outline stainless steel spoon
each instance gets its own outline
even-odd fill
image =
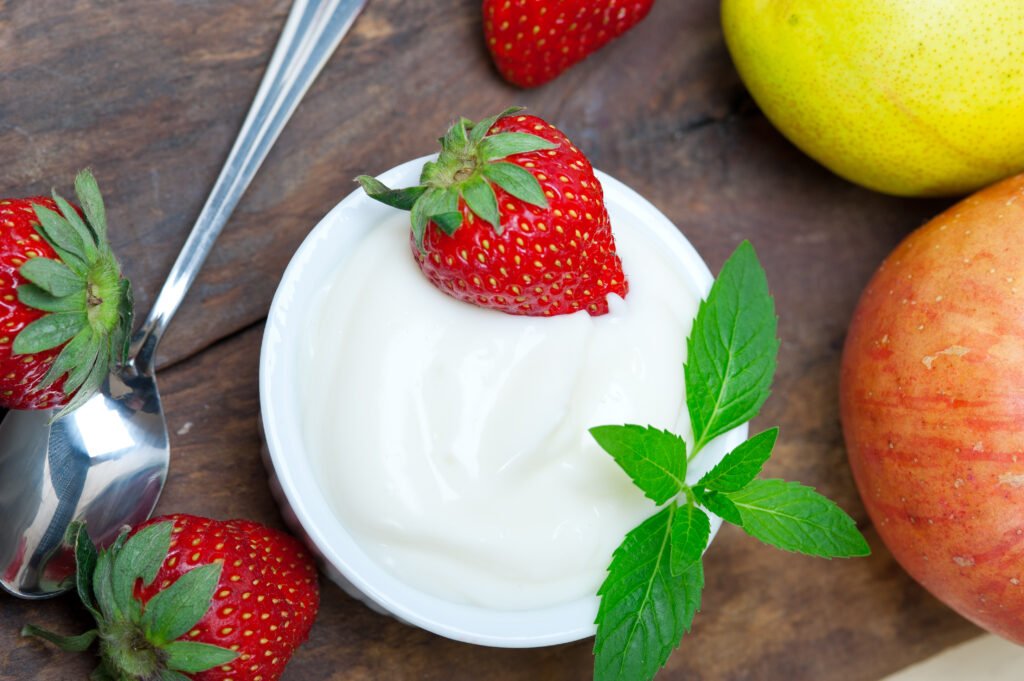
[[[122,526],[138,523],[151,515],[165,482],[169,457],[168,434],[156,382],[154,361],[157,345],[211,249],[213,243],[300,100],[368,0],[295,0],[259,90],[221,173],[193,229],[141,329],[135,334],[128,364],[110,375],[100,392],[72,414],[50,425],[51,412],[10,411],[0,426],[0,587],[23,598],[44,598],[65,591],[73,585],[73,558],[63,540],[70,521],[83,520],[97,543],[110,543]]]

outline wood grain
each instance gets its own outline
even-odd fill
[[[876,555],[857,561],[818,561],[763,548],[737,530],[725,529],[709,552],[703,612],[661,679],[870,681],[974,634],[976,630],[920,590],[895,564],[868,525],[845,461],[837,410],[838,360],[848,318],[867,277],[898,240],[944,206],[944,202],[900,200],[871,193],[837,179],[798,152],[773,130],[743,91],[723,44],[714,0],[661,2],[636,30],[543,89],[524,93],[501,84],[484,56],[477,0],[430,3],[372,0],[283,135],[232,219],[163,345],[161,383],[173,441],[173,468],[160,509],[280,523],[258,456],[257,363],[262,320],[289,256],[320,217],[353,188],[351,178],[361,172],[375,173],[432,150],[432,141],[456,113],[477,118],[517,102],[560,125],[599,167],[637,189],[675,221],[715,270],[743,237],[752,240],[764,261],[779,309],[782,346],[777,386],[757,426],[782,425],[780,445],[768,473],[812,483],[853,513],[870,537]],[[249,105],[287,9],[286,0],[132,0],[0,0],[0,147],[7,152],[0,168],[0,195],[31,195],[55,185],[67,191],[75,170],[91,164],[106,191],[115,245],[137,287],[140,312],[147,309],[197,214]],[[454,643],[380,617],[325,583],[320,621],[285,675],[292,681],[388,679],[586,679],[591,672],[590,642],[530,651],[493,650]],[[2,597],[0,620],[0,679],[85,679],[90,662],[16,637],[20,624],[30,621],[70,632],[86,624],[69,599],[33,604]]]

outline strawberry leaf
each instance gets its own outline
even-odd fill
[[[695,438],[694,451],[698,451],[715,437],[753,418],[769,395],[776,364],[778,345],[776,334],[777,321],[773,301],[769,294],[765,274],[750,243],[744,240],[723,266],[706,300],[701,303],[688,340],[685,373],[687,403]]]
[[[71,339],[83,328],[89,324],[85,311],[75,312],[57,312],[46,315],[32,322],[18,333],[14,340],[12,347],[13,354],[31,354],[51,349],[59,346]]]
[[[71,652],[84,652],[93,644],[99,635],[99,631],[95,628],[80,635],[74,636],[64,636],[30,625],[26,625],[21,630],[21,635],[25,637],[33,637],[42,639],[54,644],[64,651]]]
[[[64,383],[64,389],[67,394],[71,394],[85,384],[94,371],[99,358],[96,335],[88,326],[80,334],[88,331],[88,336],[89,341],[81,353],[81,361],[74,364],[68,373]],[[73,342],[79,337],[77,336],[71,340]]]
[[[695,564],[699,563],[704,551],[707,546],[710,534],[710,521],[705,512],[692,504],[688,504],[677,510],[672,521],[671,532],[671,571],[673,576],[683,575]]]
[[[141,613],[140,607],[134,596],[134,588],[140,578],[145,587],[152,583],[170,548],[173,522],[164,522],[146,527],[130,537],[115,558],[112,568],[112,583],[113,595],[121,611],[136,622]]]
[[[86,262],[90,263],[96,260],[98,256],[98,250],[95,243],[95,237],[92,231],[88,228],[75,209],[61,196],[54,190],[52,193],[53,198],[65,220],[78,235],[81,241]]]
[[[34,284],[22,284],[16,288],[16,293],[20,302],[30,307],[47,312],[80,312],[84,314],[87,308],[86,293],[84,289],[68,295],[57,297]]]
[[[100,665],[89,674],[89,681],[121,681],[114,673],[110,671],[105,661],[101,661]],[[167,679],[162,675],[158,678],[162,681],[182,681],[179,679]],[[192,681],[186,677],[182,677],[187,681]]]
[[[98,554],[95,570],[93,574],[92,585],[96,602],[104,620],[111,621],[119,618],[120,612],[113,597],[111,577],[112,563],[112,551],[108,549]]]
[[[209,608],[221,574],[221,564],[210,564],[194,568],[180,577],[171,585],[158,593],[147,603],[142,616],[142,626],[149,639],[157,645],[164,645],[188,632],[203,616]]]
[[[160,670],[159,674],[158,681],[192,681],[191,678],[179,672],[173,670],[166,669]]]
[[[107,249],[107,225],[105,207],[99,187],[91,171],[87,169],[79,172],[74,183],[76,195],[91,228],[101,249]]]
[[[833,502],[811,488],[798,483],[779,480],[755,480],[743,489],[726,495],[740,515],[744,531],[761,541],[781,549],[826,558],[863,556],[870,555],[870,549],[851,518]]]
[[[629,533],[614,554],[609,569],[609,574],[598,593],[601,598],[597,619],[598,628],[594,646],[595,662],[594,678],[598,681],[641,681],[653,678],[690,626],[699,606],[704,581],[702,566],[698,561],[682,576],[673,576],[670,567],[671,528],[677,508],[670,504]]]
[[[701,478],[698,484],[712,490],[723,492],[738,491],[751,482],[760,472],[764,464],[770,457],[780,429],[775,427],[761,433],[744,442],[725,456],[721,462]]]
[[[402,210],[411,210],[416,201],[427,191],[427,187],[419,186],[401,189],[391,189],[375,178],[365,175],[361,175],[356,178],[367,194],[372,198],[389,206]]]
[[[485,221],[491,224],[496,232],[500,234],[502,229],[497,201],[493,188],[483,177],[477,176],[465,183],[462,190],[462,196],[471,211]]]
[[[74,521],[69,526],[67,533],[67,543],[73,547],[76,564],[76,589],[81,601],[94,617],[99,618],[99,610],[93,593],[93,578],[97,563],[97,550],[82,522]]]
[[[473,125],[470,131],[470,138],[469,140],[471,145],[478,145],[484,138],[493,126],[499,119],[522,111],[523,107],[516,106],[509,108],[497,115],[486,118]]]
[[[447,131],[445,135],[439,141],[443,148],[457,152],[466,149],[469,139],[466,126],[468,122],[471,126],[473,122],[464,117],[460,117]]]
[[[605,451],[609,453],[640,489],[657,504],[661,505],[676,495],[684,488],[687,459],[685,442],[677,435],[651,427],[646,428],[636,425],[602,426],[589,429],[590,434]]]
[[[73,271],[82,278],[87,274],[87,260],[85,252],[85,247],[81,237],[63,217],[48,208],[37,205],[32,205],[40,224],[37,229],[55,249],[63,262]]]
[[[458,209],[459,193],[455,188],[432,188],[426,192],[417,205],[423,212],[427,219],[437,225],[440,230],[450,236],[461,226],[463,218]]]
[[[56,380],[69,372],[78,372],[82,374],[76,385],[80,385],[86,378],[95,361],[95,347],[96,343],[95,334],[90,326],[86,326],[79,331],[77,335],[68,342],[60,352],[39,386],[44,388],[52,384]],[[68,384],[73,382],[70,376],[65,382],[65,391],[69,390]]]
[[[107,379],[110,367],[109,354],[100,352],[101,348],[97,348],[98,353],[87,377],[66,405],[54,415],[53,420],[60,419],[74,411],[92,397],[99,389]],[[64,388],[66,393],[69,391],[66,380]]]
[[[62,297],[85,289],[84,281],[64,264],[50,258],[36,257],[28,260],[19,267],[19,274],[29,281],[56,297]]]
[[[427,225],[429,221],[424,208],[427,197],[438,190],[434,188],[430,188],[425,191],[422,197],[413,204],[410,210],[411,215],[412,233],[418,249],[422,252]]]
[[[188,673],[199,673],[215,667],[230,663],[238,657],[238,653],[228,649],[213,645],[190,641],[173,641],[161,647],[167,655],[166,664],[170,670]]]
[[[451,237],[461,225],[463,220],[462,214],[458,212],[443,212],[431,216],[431,221],[438,226],[440,230]]]
[[[512,155],[542,150],[556,149],[558,145],[535,135],[519,132],[504,132],[484,137],[480,142],[478,148],[481,159],[487,162],[505,158]]]
[[[528,171],[511,163],[503,162],[485,164],[481,170],[486,177],[513,196],[532,205],[544,208],[548,208],[548,203],[538,180]]]

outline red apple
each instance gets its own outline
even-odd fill
[[[845,345],[841,374],[841,416],[850,461],[863,501],[884,542],[903,567],[929,591],[974,623],[1024,645],[1024,174],[981,191],[943,213],[902,242],[876,272],[858,304]]]

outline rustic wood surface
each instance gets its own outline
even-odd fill
[[[871,681],[975,634],[977,630],[932,599],[900,570],[870,527],[847,469],[837,414],[838,361],[847,321],[867,277],[899,239],[949,203],[887,198],[850,185],[810,161],[775,132],[746,94],[723,46],[715,0],[664,1],[630,34],[543,89],[522,93],[503,84],[491,70],[481,40],[479,0],[373,0],[307,97],[238,208],[161,348],[161,383],[172,436],[173,465],[159,511],[247,517],[280,526],[259,458],[257,370],[261,323],[288,257],[324,213],[353,188],[351,178],[426,153],[451,116],[481,117],[512,103],[524,104],[559,125],[604,170],[633,186],[673,219],[715,270],[742,238],[752,239],[765,263],[780,312],[780,377],[758,425],[781,424],[781,443],[767,472],[815,485],[855,515],[876,552],[867,560],[825,562],[766,549],[734,529],[725,528],[708,553],[703,613],[660,679]],[[140,311],[147,310],[212,184],[257,86],[289,4],[286,0],[0,0],[0,195],[44,193],[53,184],[67,192],[75,170],[91,164],[108,199],[114,244],[134,282]],[[588,679],[591,642],[527,651],[492,650],[452,642],[381,617],[326,583],[320,620],[284,676],[291,681],[386,679]],[[66,655],[16,634],[26,621],[70,632],[86,624],[70,597],[34,604],[0,596],[0,680],[68,681],[87,677],[90,657]]]

